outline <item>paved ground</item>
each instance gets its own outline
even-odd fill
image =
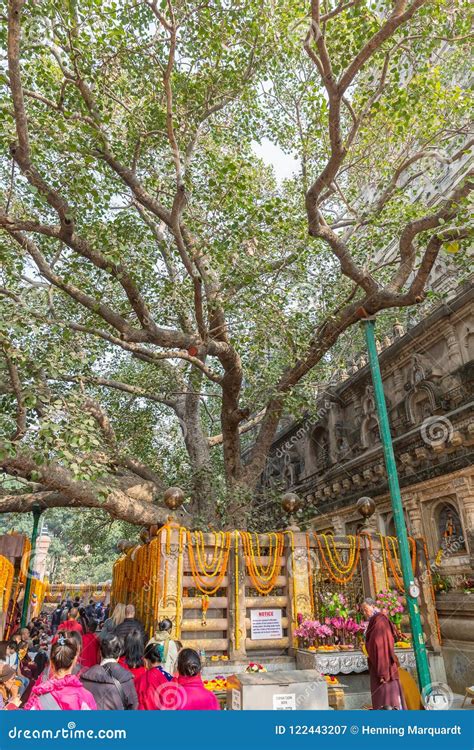
[[[451,710],[461,709],[464,698],[464,696],[455,694],[452,706],[451,705]],[[471,702],[471,698],[468,698],[465,703],[463,710],[474,710],[474,706]]]

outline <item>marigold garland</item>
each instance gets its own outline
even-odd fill
[[[254,549],[254,545],[251,534],[245,531],[240,532],[243,544],[247,570],[252,581],[253,586],[258,593],[264,596],[268,595],[274,589],[281,566],[280,562],[283,550],[284,539],[282,533],[275,533],[276,543],[272,550],[272,555],[269,554],[270,562],[268,566],[263,567],[257,562]]]
[[[385,549],[388,561],[394,580],[396,588],[402,593],[405,591],[403,580],[401,573],[401,567],[397,551],[397,539],[394,537],[385,537]],[[411,549],[411,563],[413,572],[415,572],[416,562],[416,541],[411,537],[409,537],[409,541]],[[399,568],[400,574],[397,570],[397,563]]]
[[[339,569],[334,563],[333,559],[331,558],[331,562],[334,566],[336,570],[341,575],[337,576],[327,559],[318,534],[314,534],[318,547],[321,559],[331,578],[338,583],[342,585],[347,584],[353,577],[358,565],[360,553],[360,537],[357,537],[355,552],[351,561],[351,566],[344,570]],[[326,539],[326,542],[328,551],[330,556],[329,546]]]
[[[388,576],[387,563],[385,547],[385,541],[383,535],[379,532],[379,538],[381,546],[382,559],[383,565],[384,574],[385,582],[386,589],[390,588],[389,575]]]
[[[183,540],[185,537],[185,530],[181,528],[179,529],[178,544],[178,557],[177,580],[176,603],[176,615],[175,632],[176,638],[180,639],[181,633],[183,602],[181,592],[181,588],[183,565],[183,553],[184,547]]]
[[[13,587],[14,571],[14,567],[10,560],[3,556],[0,556],[0,591],[3,592],[0,600],[1,604],[0,611],[4,612],[8,609],[8,605],[10,601],[11,592]]]
[[[240,638],[239,607],[238,609],[239,601],[239,536],[238,531],[234,531],[234,570],[235,598],[234,602],[235,606],[235,649],[239,650]]]
[[[193,579],[196,586],[201,593],[208,595],[212,595],[216,593],[221,586],[227,571],[231,544],[231,536],[230,532],[224,532],[221,540],[222,542],[221,553],[219,557],[219,568],[215,567],[212,576],[203,569],[199,570],[199,553],[198,551],[200,542],[199,537],[193,541],[192,533],[186,529],[188,544],[188,555]],[[196,547],[196,556],[195,553],[195,545]]]
[[[353,570],[356,556],[360,543],[360,537],[350,536],[347,537],[349,541],[350,547],[347,564],[344,562],[337,552],[335,539],[333,535],[328,536],[332,540],[333,552],[331,550],[327,535],[323,534],[322,536],[325,542],[326,549],[333,568],[342,576],[348,574]]]
[[[369,552],[369,556],[371,564],[372,578],[374,590],[378,589],[377,588],[377,581],[373,550],[372,539],[370,533],[364,533],[364,538],[366,538],[368,543]]]
[[[298,625],[297,620],[297,606],[296,583],[296,577],[294,569],[291,577],[292,581],[293,597],[293,607],[292,620],[293,624],[292,631],[294,632]],[[295,555],[294,532],[291,530],[286,530],[285,533],[290,537],[291,559],[294,566],[295,563]],[[294,639],[296,643],[298,639]]]
[[[213,578],[218,574],[222,567],[223,562],[226,549],[227,536],[224,532],[215,533],[214,550],[211,562],[208,564],[206,560],[206,547],[203,532],[196,531],[194,533],[196,553],[197,553],[197,560],[203,576]]]
[[[311,562],[311,555],[310,536],[307,531],[306,536],[307,562],[309,586],[310,597],[311,611],[314,616],[315,611],[314,588],[313,574]]]

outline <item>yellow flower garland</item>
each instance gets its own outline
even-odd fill
[[[260,567],[256,560],[255,555],[253,541],[251,535],[247,532],[240,532],[243,543],[247,569],[255,589],[262,595],[267,595],[272,591],[275,586],[277,578],[280,572],[280,561],[283,549],[283,533],[275,534],[276,543],[271,556],[269,549],[270,564],[264,568]]]
[[[357,537],[356,545],[354,549],[354,553],[350,561],[350,565],[344,571],[339,568],[331,556],[327,538],[325,540],[330,560],[329,563],[318,535],[314,534],[318,547],[321,559],[331,578],[338,583],[342,585],[347,584],[352,578],[355,573],[359,561],[360,551],[360,536]],[[335,570],[341,575],[337,576],[334,571]],[[325,538],[325,534],[321,536]]]
[[[235,645],[236,651],[239,647],[240,642],[239,611],[238,607],[239,599],[239,556],[239,536],[238,531],[235,531],[234,544],[234,574],[235,582],[234,580],[235,590]]]
[[[231,544],[231,533],[226,531],[222,538],[221,554],[219,558],[219,562],[220,568],[215,568],[212,575],[202,570],[199,570],[199,554],[197,562],[194,550],[194,546],[192,534],[189,530],[185,530],[188,542],[188,555],[193,579],[196,586],[201,593],[209,595],[215,594],[222,585],[222,582],[226,574],[227,570]]]
[[[0,600],[1,604],[1,611],[3,612],[7,611],[13,586],[14,572],[14,565],[5,557],[0,555],[0,589],[3,593]]]
[[[219,532],[215,534],[214,550],[212,559],[210,564],[207,564],[205,546],[204,536],[202,532],[196,531],[194,534],[195,546],[197,555],[197,559],[201,574],[206,577],[214,578],[222,568],[223,559],[225,554],[227,538],[225,532]]]
[[[382,558],[384,574],[386,588],[390,587],[389,581],[389,577],[387,567],[387,563],[385,545],[385,541],[383,535],[380,533],[378,534],[381,546]]]
[[[322,534],[330,561],[333,568],[342,576],[349,574],[353,570],[356,554],[356,549],[360,544],[360,540],[359,536],[357,539],[353,536],[348,536],[350,547],[347,564],[345,563],[339,555],[336,548],[336,544],[333,535],[329,537],[332,541],[333,551],[331,550],[327,534]]]
[[[292,580],[293,598],[293,608],[292,617],[293,627],[293,631],[297,628],[297,608],[296,585],[296,576],[293,570]],[[289,535],[290,539],[291,551],[291,556],[292,564],[295,565],[295,558],[294,551],[295,547],[294,542],[294,532],[291,530],[287,530],[285,533]]]

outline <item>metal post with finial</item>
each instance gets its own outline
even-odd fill
[[[175,525],[177,521],[176,512],[182,505],[185,499],[185,493],[181,488],[173,486],[166,490],[163,497],[165,505],[171,512],[168,518],[168,522]]]
[[[298,510],[300,510],[303,504],[301,499],[297,494],[290,492],[283,494],[281,503],[283,510],[288,514],[289,518],[288,517],[289,524],[288,529],[292,531],[300,531],[300,529],[296,522],[294,515]]]

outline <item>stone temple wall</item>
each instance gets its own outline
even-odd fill
[[[393,336],[378,344],[380,361],[408,530],[413,536],[425,538],[434,576],[446,579],[467,607],[459,623],[454,609],[440,609],[448,679],[458,686],[470,674],[470,684],[474,684],[474,607],[469,608],[470,597],[462,593],[465,579],[474,575],[474,289],[471,285],[407,332],[398,324],[394,326]],[[262,488],[295,492],[304,499],[305,512],[311,519],[310,524],[316,532],[353,533],[360,529],[361,521],[355,506],[361,496],[368,495],[375,500],[374,530],[387,535],[395,534],[370,373],[366,360],[361,356],[348,373],[318,396],[317,418],[286,424],[277,435],[262,480]]]

